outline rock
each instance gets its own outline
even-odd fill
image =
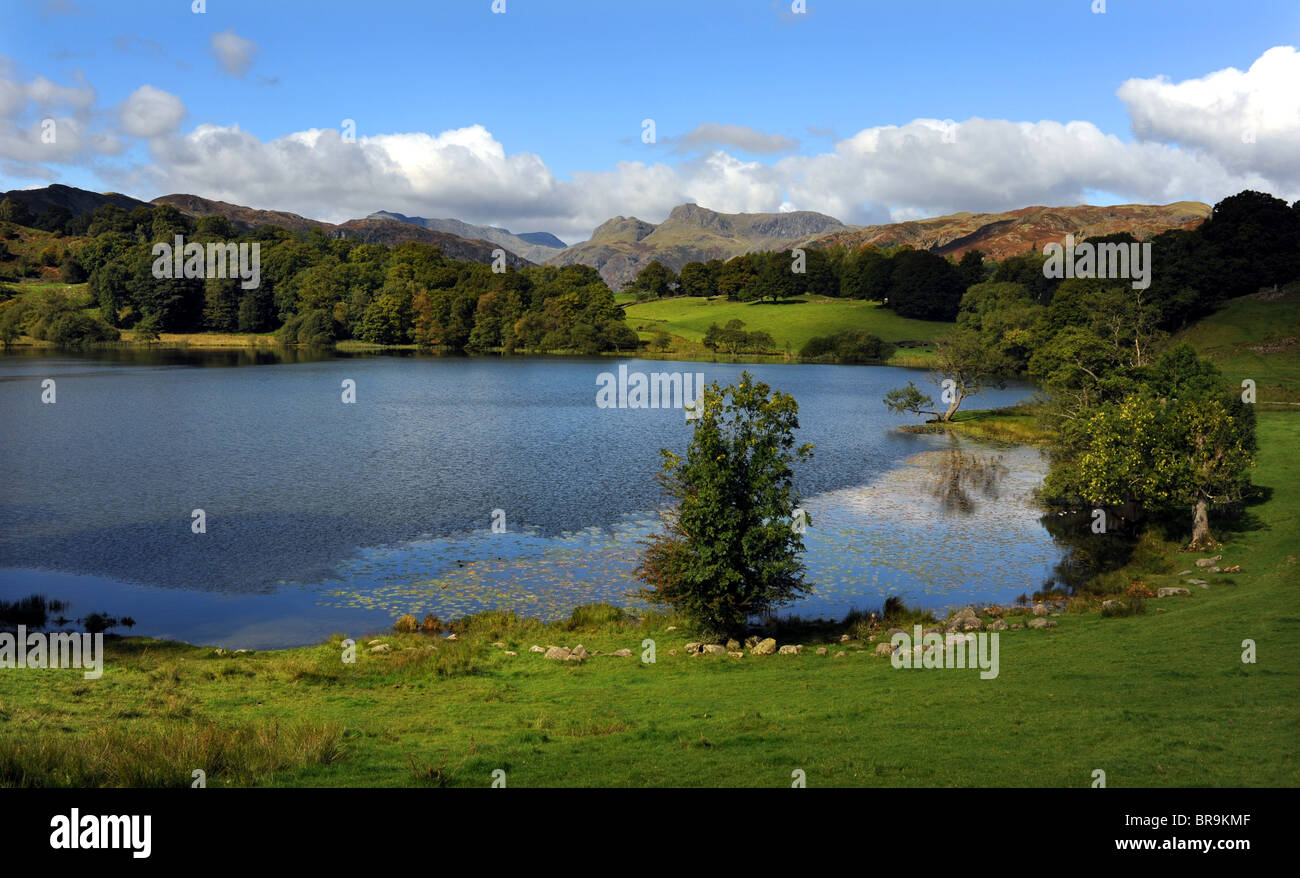
[[[546,651],[544,648],[538,645],[532,645],[529,650],[532,653],[545,653]]]
[[[577,662],[581,663],[584,659],[584,657],[571,652],[569,655],[565,656],[564,661],[568,661]]]
[[[1243,571],[1240,565],[1233,565],[1222,569],[1220,572],[1225,573],[1239,573]]]
[[[1038,617],[1028,621],[1028,627],[1042,629],[1058,626],[1057,622],[1053,620]]]
[[[387,644],[381,643],[369,648],[369,653],[379,653],[391,651],[391,647]]]
[[[1208,567],[1208,572],[1213,574],[1217,574],[1225,572],[1219,567],[1214,566],[1209,568]]]
[[[506,650],[504,654],[508,656],[517,656],[517,653],[513,651],[507,650]]]
[[[679,653],[677,649],[671,649],[667,651],[669,655],[675,656]]]
[[[1101,606],[1103,611],[1110,611],[1125,609],[1125,604],[1115,599],[1104,600]]]
[[[571,652],[571,657],[575,657],[579,660],[583,660],[590,657],[590,653],[585,649],[583,645],[579,644]]]
[[[803,647],[802,645],[793,645],[787,644],[780,647],[777,654],[801,654]]]
[[[848,634],[842,634],[840,638],[840,643],[845,643],[849,642],[851,638]]]
[[[847,656],[848,653],[844,651],[838,651],[834,654],[833,658],[837,658]]]
[[[1221,560],[1222,556],[1218,555],[1211,558],[1196,559],[1195,564],[1197,568],[1208,568],[1214,566],[1217,561]]]
[[[623,657],[631,657],[632,653],[630,649],[624,648],[615,651],[611,653],[612,656]]]
[[[697,642],[690,642],[685,645],[684,650],[687,654],[694,653],[698,653],[702,651],[703,645]]]
[[[1051,611],[1044,605],[1040,603],[1034,605],[1032,612],[1034,616],[1042,616],[1046,615]]]
[[[1026,626],[1022,623],[1018,622],[1010,625],[1010,630],[1020,630]]]
[[[1180,571],[1174,575],[1180,576],[1191,575],[1194,571],[1190,569]]]
[[[728,651],[725,646],[716,644],[709,644],[704,646],[702,651],[707,654],[716,655],[720,655],[724,654]]]
[[[753,649],[760,641],[759,637],[751,635],[744,640],[744,647],[748,649]]]
[[[980,630],[982,623],[971,606],[960,609],[951,617],[946,627],[946,632]]]
[[[997,619],[988,626],[988,631],[1003,631],[1008,629],[1008,623],[1003,619]]]
[[[728,656],[738,659],[744,657],[744,653],[740,651],[728,651]]]
[[[725,645],[726,651],[736,651],[741,649],[741,644],[734,639],[728,639]]]
[[[1191,593],[1187,588],[1179,587],[1162,587],[1157,590],[1157,597],[1161,598],[1178,595],[1187,595]]]
[[[667,631],[673,631],[678,630],[678,626],[673,625],[675,626],[669,626],[664,630]]]
[[[909,633],[900,628],[890,628],[886,633],[887,636],[891,638],[896,634]]]
[[[380,639],[375,639],[367,642],[367,646],[372,646],[384,642]]]
[[[496,648],[505,649],[507,645],[503,642],[498,641],[493,643],[492,646]]]
[[[894,650],[893,645],[889,642],[879,642],[876,646],[874,654],[877,656],[887,656],[892,655]]]
[[[752,654],[757,655],[770,655],[776,652],[777,646],[776,641],[772,638],[766,638],[757,642],[751,649]]]
[[[825,655],[829,652],[826,647],[819,647],[815,650],[817,655]]]
[[[1203,588],[1209,588],[1208,582],[1206,580],[1195,578],[1190,578],[1183,581],[1187,584],[1199,586]]]
[[[216,648],[215,653],[216,655],[221,656],[226,654],[226,650],[222,648]]]
[[[570,654],[570,650],[564,647],[552,646],[545,651],[544,658],[555,660],[564,660],[568,658]]]
[[[450,633],[446,639],[449,640],[454,641],[458,639],[457,633]]]

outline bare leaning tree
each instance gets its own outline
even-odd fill
[[[924,393],[910,380],[905,387],[892,389],[882,401],[894,412],[933,416],[934,421],[949,422],[966,399],[988,387],[1005,387],[1004,376],[1014,371],[1006,355],[986,344],[975,330],[960,326],[936,340],[936,365],[932,379],[941,389],[941,400],[947,407],[941,410],[930,395]]]

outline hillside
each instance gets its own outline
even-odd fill
[[[1040,252],[1047,243],[1061,240],[1070,233],[1078,240],[1126,231],[1143,240],[1166,230],[1195,228],[1210,215],[1210,206],[1199,202],[1177,202],[1169,205],[1135,205],[1052,207],[1033,206],[1000,213],[961,213],[917,221],[848,228],[809,238],[805,245],[821,247],[840,245],[855,249],[871,245],[879,246],[906,245],[957,258],[970,249],[980,249],[989,259],[998,260],[1029,252]]]
[[[776,250],[809,238],[848,228],[832,217],[808,211],[759,214],[722,214],[691,203],[675,207],[666,220],[657,225],[632,217],[615,217],[598,227],[588,241],[570,247],[547,262],[554,265],[585,264],[596,268],[612,289],[619,290],[633,280],[639,270],[656,259],[676,271],[688,262],[729,258],[756,250]]]
[[[148,206],[146,202],[118,193],[99,193],[58,184],[53,184],[44,188],[17,190],[0,193],[0,201],[10,198],[26,207],[33,217],[37,217],[51,209],[62,208],[74,217],[94,210],[105,204],[110,204],[128,211],[141,206]]]
[[[516,235],[503,228],[470,224],[456,219],[435,219],[416,217],[385,211],[379,211],[369,215],[366,220],[394,220],[434,231],[453,235],[468,239],[481,239],[497,244],[508,251],[534,263],[541,264],[567,247],[564,242],[549,233],[537,232]]]
[[[491,241],[467,238],[454,234],[424,228],[394,219],[378,218],[355,219],[339,224],[329,223],[282,211],[260,210],[188,194],[172,194],[153,199],[155,205],[168,204],[190,217],[222,216],[244,230],[264,225],[275,225],[301,233],[317,227],[331,237],[348,238],[387,246],[408,241],[414,241],[439,247],[447,257],[488,263],[492,261],[492,252],[499,246]],[[507,249],[506,263],[517,268],[534,264]]]

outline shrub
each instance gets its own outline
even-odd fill
[[[404,614],[398,618],[393,627],[396,632],[403,633],[412,633],[416,631],[417,627],[417,622],[415,616],[408,614]]]

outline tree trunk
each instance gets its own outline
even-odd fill
[[[1208,509],[1206,499],[1198,498],[1194,511],[1193,536],[1188,548],[1194,550],[1201,550],[1213,547],[1215,543],[1210,531],[1208,521]]]

